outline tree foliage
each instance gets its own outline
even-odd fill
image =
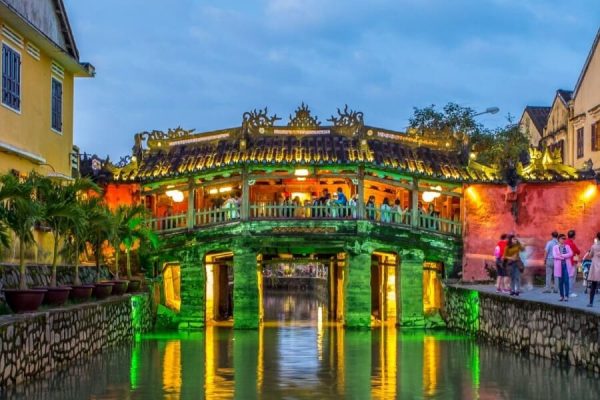
[[[420,133],[427,131],[449,132],[455,134],[461,133],[467,136],[469,143],[469,151],[474,153],[478,162],[491,166],[495,166],[501,169],[505,173],[516,166],[516,163],[526,156],[529,145],[529,139],[512,120],[511,115],[507,116],[507,121],[506,125],[492,129],[487,128],[475,120],[475,110],[452,103],[448,103],[440,111],[433,105],[423,108],[414,108],[413,116],[409,120],[409,127]]]

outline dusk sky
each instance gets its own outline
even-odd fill
[[[241,125],[243,111],[266,106],[285,120],[303,100],[323,123],[343,104],[364,112],[366,124],[398,130],[404,130],[414,107],[453,102],[479,110],[498,105],[500,114],[481,116],[481,121],[491,127],[505,124],[508,112],[518,119],[525,105],[551,105],[556,89],[573,89],[600,23],[600,1],[596,0],[372,0],[368,1],[330,0],[195,1],[121,0],[65,0],[82,61],[92,62],[98,73],[94,79],[79,79],[76,84],[75,115],[75,142],[83,150],[116,159],[130,152],[135,132],[178,127],[205,131]]]

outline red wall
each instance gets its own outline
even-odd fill
[[[463,269],[463,279],[469,281],[489,279],[484,267],[486,261],[493,262],[493,251],[501,233],[515,233],[526,247],[527,266],[542,266],[544,246],[553,230],[563,233],[575,228],[577,234],[575,242],[583,252],[589,249],[597,232],[600,231],[600,190],[595,181],[572,182],[537,184],[519,184],[517,191],[518,216],[516,221],[511,212],[512,204],[505,194],[512,191],[507,185],[471,185],[465,189],[465,227]]]
[[[111,184],[104,186],[104,198],[107,205],[112,209],[114,209],[120,205],[129,205],[138,204],[140,200],[139,197],[140,189],[138,184]]]

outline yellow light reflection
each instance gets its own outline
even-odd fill
[[[423,279],[423,305],[425,314],[430,314],[436,312],[441,308],[443,291],[440,277],[441,269],[441,264],[434,262],[424,262]]]
[[[481,201],[479,194],[477,192],[474,187],[471,186],[466,189],[466,193],[468,196],[474,203],[479,204]]]
[[[205,308],[205,318],[206,322],[214,321],[214,264],[207,263],[205,269],[206,267],[206,273]]]
[[[372,398],[385,399],[389,399],[396,398],[397,386],[397,347],[396,328],[392,326],[388,327],[383,327],[380,329],[379,352],[379,368],[380,372],[379,376],[373,375],[371,384],[372,388]]]
[[[170,400],[176,400],[180,399],[180,394],[182,382],[181,375],[181,343],[178,339],[174,341],[169,341],[166,345],[163,360],[163,374],[162,378],[163,384],[163,389],[165,392],[164,398]]]
[[[257,362],[257,393],[262,393],[262,391],[264,380],[264,328],[262,324],[259,327],[258,349]]]
[[[440,343],[432,336],[425,336],[423,343],[423,391],[426,396],[434,395],[437,391],[438,383],[438,373],[440,365]]]
[[[396,284],[395,267],[388,267],[387,292],[386,298],[387,306],[387,320],[391,321],[396,319],[397,306],[396,295]]]
[[[597,186],[592,184],[591,183],[583,193],[582,192],[581,199],[584,201],[588,201],[590,200],[596,195],[597,191]]]
[[[219,354],[217,331],[219,328],[212,326],[207,326],[205,332],[205,398],[209,399],[218,398],[234,398],[235,383],[233,378],[234,374],[232,367],[219,367],[219,361],[229,356],[228,354]]]
[[[177,264],[172,264],[165,267],[163,275],[165,299],[165,305],[169,308],[179,313],[181,307],[180,288],[180,266]]]
[[[318,306],[317,315],[317,342],[318,360],[321,361],[323,360],[323,309],[321,305]]]

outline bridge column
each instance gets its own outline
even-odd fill
[[[373,249],[357,242],[352,247],[348,249],[346,272],[344,300],[345,312],[344,318],[346,327],[361,328],[369,328],[371,325],[371,260]]]
[[[204,252],[197,249],[190,249],[179,253],[181,254],[180,263],[180,295],[181,301],[179,330],[199,330],[203,329],[205,320],[205,282],[204,259]]]
[[[399,325],[405,327],[420,327],[424,326],[423,290],[423,269],[424,255],[421,250],[416,249],[412,250],[403,250],[399,253],[401,257],[397,273],[397,300],[399,316],[397,320]]]
[[[234,329],[251,329],[258,328],[260,321],[261,298],[260,294],[258,277],[260,273],[257,262],[257,253],[249,247],[247,243],[237,243],[233,251],[234,289],[233,297],[234,309]]]

